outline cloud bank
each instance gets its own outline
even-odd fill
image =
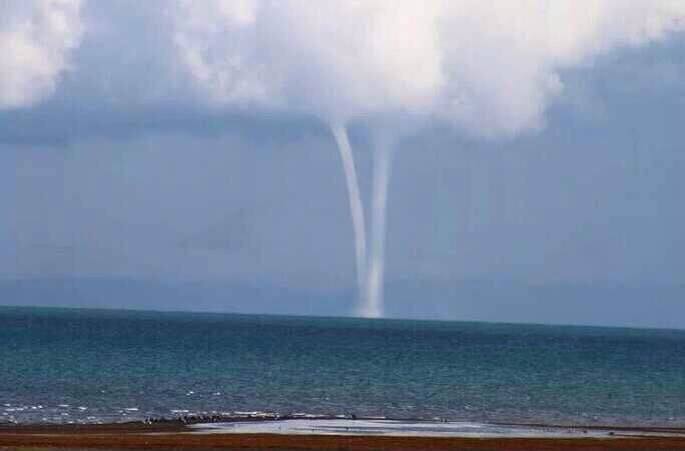
[[[53,93],[62,73],[69,68],[70,52],[77,47],[83,34],[83,27],[80,16],[81,0],[2,0],[0,4],[0,53],[2,60],[0,64],[0,109],[6,109],[30,106],[42,100]]]
[[[589,0],[580,7],[574,0],[526,0],[514,2],[484,2],[475,0],[414,2],[409,0],[331,1],[319,2],[314,9],[310,2],[295,0],[283,2],[256,0],[195,2],[179,0],[176,14],[174,38],[180,61],[197,82],[198,90],[209,104],[306,112],[323,118],[348,119],[408,113],[445,121],[475,135],[511,135],[543,126],[545,110],[563,92],[562,70],[590,63],[597,56],[619,47],[642,45],[665,38],[669,33],[683,29],[685,3],[677,1],[653,1]]]
[[[188,101],[188,85],[198,105],[237,110],[264,110],[310,114],[330,122],[408,114],[448,123],[464,132],[481,136],[512,135],[543,126],[546,109],[564,92],[564,70],[592,64],[595,58],[618,48],[639,46],[662,40],[684,28],[685,3],[677,0],[587,0],[580,9],[574,0],[523,0],[514,2],[377,0],[317,2],[316,8],[304,0],[269,1],[265,0],[175,0],[151,3],[132,12],[135,2],[103,7],[87,0],[3,0],[0,4],[0,109],[33,105],[52,94],[65,71],[73,67],[83,73],[91,93],[98,80],[91,80],[86,73],[101,73],[101,68],[75,67],[73,53],[81,43],[108,35],[95,33],[84,38],[84,28],[91,25],[105,30],[110,24],[122,32],[110,37],[123,38],[127,27],[147,26],[157,31],[140,45],[106,43],[106,57],[96,59],[118,75],[99,80],[101,96],[127,98],[131,86],[139,86],[138,79],[160,81],[147,89],[156,93],[149,101],[172,97]],[[139,65],[119,74],[118,61]],[[144,61],[162,58],[167,62],[142,68]],[[149,74],[149,70],[167,73]]]

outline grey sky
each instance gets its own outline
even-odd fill
[[[349,313],[355,277],[352,235],[343,176],[335,144],[322,121],[308,115],[204,108],[189,95],[184,78],[176,77],[164,53],[165,42],[137,15],[114,1],[110,7],[115,26],[93,19],[89,36],[74,53],[73,69],[65,73],[51,98],[25,109],[0,111],[0,284],[4,288],[13,280],[135,280],[161,284],[194,283],[230,292],[231,286],[278,287],[289,290],[251,309],[249,298],[222,305],[221,295],[198,305],[201,309],[329,314]],[[478,139],[438,123],[403,141],[395,161],[390,191],[387,254],[387,308],[390,315],[435,318],[590,323],[685,327],[685,249],[682,195],[685,190],[682,119],[685,108],[685,37],[678,35],[638,49],[614,50],[590,64],[561,72],[565,90],[545,115],[546,127],[511,138]],[[370,129],[360,120],[350,126],[365,198],[370,190]],[[192,307],[184,299],[143,296],[124,305],[175,309]],[[53,303],[48,300],[4,294],[0,303]],[[278,305],[298,296],[309,297],[307,307]],[[145,49],[121,51],[121,41],[140,43]],[[174,95],[156,90],[161,85],[178,87]],[[58,304],[75,304],[67,295]],[[18,293],[15,284],[4,293]],[[75,303],[89,305],[86,297]]]

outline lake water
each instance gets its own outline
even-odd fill
[[[203,413],[268,412],[282,414],[300,413],[405,419],[440,419],[452,421],[568,423],[624,425],[685,425],[685,331],[450,322],[291,317],[0,307],[0,422],[38,423],[105,422],[180,416]]]

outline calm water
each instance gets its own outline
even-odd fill
[[[685,331],[668,331],[447,322],[433,322],[78,310],[31,308],[0,308],[0,421],[35,422],[90,422],[178,416],[186,413],[252,411],[376,415],[398,418],[442,418],[454,420],[656,424],[685,425]]]

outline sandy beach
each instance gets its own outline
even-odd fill
[[[431,449],[486,450],[685,450],[685,430],[669,430],[674,436],[624,436],[576,438],[492,438],[379,436],[369,435],[313,435],[218,433],[205,434],[195,433],[185,425],[173,423],[151,425],[131,423],[127,424],[92,425],[6,426],[0,427],[0,449],[161,449],[209,449],[214,448],[242,450],[274,449],[279,450],[427,450]],[[644,433],[654,433],[655,429],[647,429]]]

